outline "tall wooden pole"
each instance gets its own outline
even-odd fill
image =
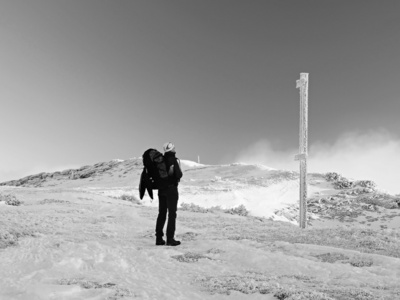
[[[300,79],[296,81],[296,88],[300,88],[300,109],[299,144],[299,154],[295,156],[295,160],[299,160],[300,164],[300,174],[299,209],[300,207],[299,226],[302,228],[306,228],[307,222],[307,217],[306,219],[307,211],[307,167],[308,145],[308,81],[308,73],[300,73]]]

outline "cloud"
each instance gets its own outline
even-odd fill
[[[294,160],[294,156],[299,150],[292,149],[284,151],[279,151],[274,149],[271,142],[265,139],[262,139],[246,148],[239,153],[234,160],[236,162],[240,162],[254,164],[263,164],[273,168],[289,170],[293,170],[299,165]]]
[[[400,169],[400,139],[385,130],[377,130],[366,132],[349,132],[342,135],[333,143],[315,142],[309,146],[308,171],[321,173],[332,172],[337,172],[348,178],[373,180],[378,184],[378,188],[385,190],[393,194],[400,193],[400,184],[397,173]],[[264,164],[274,168],[298,171],[299,166],[298,162],[294,161],[294,155],[298,153],[298,149],[292,149],[281,151],[274,150],[271,144],[268,140],[260,140],[238,154],[235,161],[240,162]]]

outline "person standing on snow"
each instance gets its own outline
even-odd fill
[[[179,161],[176,157],[175,145],[170,142],[166,142],[163,147],[164,151],[164,157],[168,173],[168,186],[165,188],[159,189],[158,193],[159,203],[159,212],[156,224],[156,245],[176,246],[182,244],[174,239],[177,207],[179,197],[178,188],[178,184],[183,174],[181,170]],[[163,238],[163,230],[166,220],[167,212],[168,210],[168,221],[166,233],[167,240],[166,244]]]

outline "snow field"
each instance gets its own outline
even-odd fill
[[[394,298],[400,287],[398,283],[399,258],[366,253],[336,246],[310,245],[320,237],[325,237],[329,231],[321,232],[303,231],[289,224],[248,217],[243,217],[221,213],[204,214],[182,211],[178,211],[176,238],[183,242],[179,247],[155,247],[154,228],[158,208],[140,205],[103,195],[86,192],[20,189],[16,192],[16,197],[24,201],[24,205],[18,207],[4,206],[0,213],[1,226],[7,225],[21,233],[29,228],[30,234],[18,238],[17,244],[0,250],[0,299],[224,299],[277,299],[272,296],[282,289],[287,290],[294,287],[302,293],[323,292],[320,287],[325,287],[329,293],[346,293],[350,296],[363,290],[372,297],[353,299],[378,299],[373,297],[383,295]],[[348,261],[326,262],[318,256],[328,253],[338,253],[349,258]],[[373,263],[365,267],[356,267],[349,263],[357,258]],[[328,238],[319,243],[334,243],[334,238]]]
[[[94,184],[86,180],[61,183],[57,188],[42,188],[0,187],[1,193],[11,193],[24,203],[20,206],[0,205],[0,299],[229,299],[289,299],[290,295],[297,295],[292,299],[353,299],[357,300],[400,299],[399,269],[400,265],[400,232],[396,229],[375,231],[365,226],[334,226],[302,230],[288,222],[285,217],[275,215],[275,211],[296,204],[298,200],[298,181],[294,173],[269,169],[254,165],[239,164],[223,166],[188,165],[180,185],[180,203],[192,203],[205,208],[218,206],[227,209],[243,205],[251,212],[248,217],[227,214],[220,210],[204,213],[178,210],[176,239],[183,241],[180,247],[155,247],[154,228],[158,210],[157,191],[153,201],[146,195],[142,201],[138,200],[137,178],[129,183],[129,178],[116,180],[109,173]],[[319,176],[310,176],[309,196],[327,197],[339,192]],[[125,172],[119,167],[118,172]]]

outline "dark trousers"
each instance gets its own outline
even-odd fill
[[[176,216],[178,200],[179,199],[178,188],[177,186],[171,186],[167,188],[159,190],[158,194],[159,202],[159,213],[157,218],[156,227],[156,237],[163,237],[163,230],[166,220],[168,210],[168,221],[166,233],[167,239],[171,239],[174,238],[175,230]]]

